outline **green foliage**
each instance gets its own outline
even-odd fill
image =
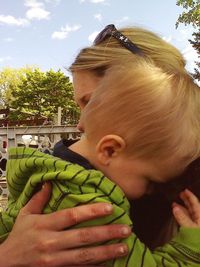
[[[198,55],[198,59],[200,59],[200,0],[178,0],[176,4],[179,6],[181,6],[188,11],[185,12],[185,10],[179,17],[176,23],[176,26],[177,28],[180,23],[184,23],[186,25],[191,24],[196,30],[197,28],[197,32],[194,32],[193,35],[194,39],[189,41],[192,45],[195,50],[197,51]],[[196,61],[197,68],[194,69],[194,73],[193,75],[194,79],[196,79],[200,81],[200,70],[199,72],[200,66],[200,62],[198,62]]]
[[[197,32],[193,33],[194,40],[193,38],[193,40],[189,40],[189,41],[197,52],[198,54],[198,59],[200,59],[200,30]],[[193,75],[194,79],[198,79],[196,80],[200,81],[200,61],[198,62],[196,61],[197,68],[194,69],[194,73]]]
[[[186,8],[187,12],[184,11],[179,17],[176,23],[176,26],[177,28],[180,23],[184,23],[185,25],[190,24],[194,27],[200,27],[200,1],[198,0],[178,0],[176,4],[179,6],[182,6],[185,10]]]
[[[63,119],[65,123],[76,123],[76,119],[79,115],[79,111],[73,99],[73,91],[72,84],[69,79],[69,77],[65,76],[60,70],[56,72],[52,70],[46,72],[42,72],[39,68],[31,69],[29,68],[24,71],[20,70],[16,70],[10,69],[9,75],[7,75],[7,80],[4,76],[4,81],[0,82],[0,89],[2,86],[2,91],[4,95],[4,105],[14,110],[9,114],[9,118],[13,120],[21,120],[29,118],[33,119],[45,117],[49,121],[53,121],[55,116],[57,115],[58,107],[61,107],[64,115]],[[15,81],[10,80],[10,72],[18,76]],[[21,75],[17,75],[18,72]],[[5,69],[3,72],[5,73]]]
[[[10,103],[12,100],[12,92],[14,92],[20,83],[22,79],[23,75],[24,77],[29,70],[30,72],[32,68],[31,67],[27,67],[27,68],[16,69],[8,68],[4,68],[0,73],[0,95],[1,103],[0,108],[8,108],[10,107]]]

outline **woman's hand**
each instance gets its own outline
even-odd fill
[[[51,194],[51,188],[50,184],[45,184],[41,191],[34,195],[27,205],[21,210],[16,221],[12,231],[9,235],[7,239],[0,247],[0,266],[9,267],[21,267],[25,266],[29,267],[42,266],[54,267],[69,266],[95,266],[96,263],[126,255],[128,250],[125,244],[115,244],[96,247],[91,246],[97,242],[126,237],[131,233],[131,229],[124,225],[112,225],[84,228],[80,229],[64,230],[66,228],[81,222],[108,215],[112,213],[112,206],[105,203],[87,205],[55,212],[51,214],[40,214]]]

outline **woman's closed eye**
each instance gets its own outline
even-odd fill
[[[79,104],[80,109],[84,109],[85,107],[88,103],[91,97],[91,93],[86,95],[85,95],[79,99],[77,101],[78,106]]]

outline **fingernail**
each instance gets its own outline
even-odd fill
[[[49,187],[50,183],[48,182],[44,182],[42,186],[41,190],[44,190]]]
[[[124,236],[128,236],[130,233],[130,229],[129,228],[125,226],[126,227],[122,227],[121,230],[121,234]]]
[[[110,204],[106,204],[104,207],[105,214],[106,213],[108,214],[112,213],[113,209],[113,206]]]
[[[126,245],[124,245],[120,246],[117,250],[118,254],[121,255],[126,255],[128,251],[128,249]]]
[[[42,190],[44,190],[47,185],[46,181],[42,186]]]
[[[174,212],[179,212],[180,210],[178,206],[176,206],[173,208]]]

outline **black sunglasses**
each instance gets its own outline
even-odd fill
[[[103,41],[108,37],[111,36],[118,40],[120,43],[130,51],[133,53],[138,54],[142,56],[144,55],[141,49],[136,45],[127,37],[117,30],[114,24],[109,24],[98,34],[94,41],[94,45],[98,45],[99,44]]]

